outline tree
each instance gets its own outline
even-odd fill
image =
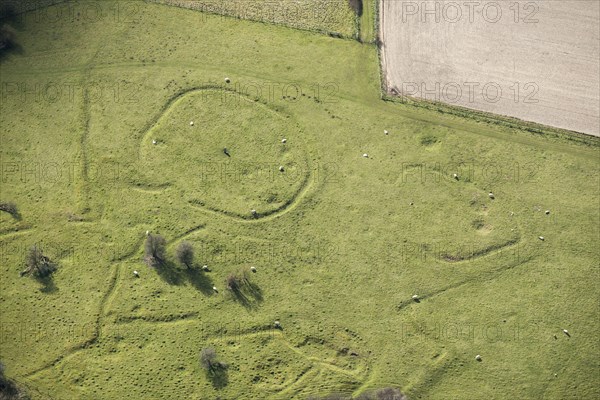
[[[201,350],[200,359],[201,366],[209,372],[215,372],[220,369],[227,369],[227,364],[218,361],[215,349],[212,347],[208,347]]]
[[[26,269],[21,272],[21,276],[27,275],[32,276],[37,279],[42,279],[50,277],[57,269],[57,265],[51,261],[48,257],[44,255],[42,249],[36,244],[30,248],[27,254],[25,262],[26,264]]]
[[[161,264],[165,262],[166,246],[166,240],[160,235],[148,234],[145,244],[145,259],[149,266],[156,266]]]
[[[176,252],[176,257],[179,262],[189,268],[192,266],[194,258],[194,251],[193,247],[190,242],[184,241],[177,247]]]

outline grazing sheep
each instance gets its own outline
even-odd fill
[[[459,178],[458,174],[454,173],[453,176],[453,177],[455,180],[459,180]]]
[[[546,210],[545,213],[547,215],[551,214],[550,213],[550,210]]]
[[[134,270],[133,273],[138,279],[139,277],[139,272],[136,270]]]
[[[202,268],[202,270],[208,272],[210,271],[208,266],[206,265],[205,264]]]
[[[190,123],[190,126],[194,126],[194,122],[192,120]]]
[[[410,202],[411,207],[413,205],[415,204],[412,202]]]
[[[257,211],[254,209],[252,209],[251,212],[254,217],[258,216],[257,215]]]
[[[479,355],[476,355],[475,359],[478,361],[481,361],[482,359],[483,358]]]
[[[253,266],[250,268],[253,273],[256,273],[256,267]]]
[[[279,171],[282,172],[284,171],[284,167],[283,166],[279,166]]]
[[[275,321],[274,324],[275,328],[280,329],[281,329],[281,325],[279,321]]]
[[[571,336],[567,329],[563,329],[563,333],[570,337]]]
[[[488,195],[490,199],[495,199],[495,197],[493,193],[491,192],[489,192],[489,195]]]
[[[214,290],[212,291],[214,291],[218,293],[218,290],[214,285],[212,289]]]
[[[226,83],[230,83],[231,82],[230,78],[226,77],[225,76],[225,81]]]
[[[416,301],[419,300],[419,296],[415,294],[415,295],[412,296],[412,299]]]
[[[384,134],[387,135],[388,135],[389,132],[386,130],[384,130]]]
[[[153,139],[152,142],[153,145],[156,145],[157,144],[157,140]]]
[[[539,236],[538,239],[542,241],[544,241],[545,240],[543,236]]]
[[[148,229],[145,233],[147,237],[148,236],[150,232],[149,231]]]
[[[364,153],[363,156],[364,158],[368,158],[368,154],[366,153]]]
[[[285,144],[287,141],[287,139],[283,138],[285,139],[282,139],[281,143]]]
[[[223,153],[229,157],[231,157],[231,156],[227,148],[223,148]]]

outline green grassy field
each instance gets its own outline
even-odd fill
[[[21,219],[0,211],[0,355],[7,375],[36,389],[32,398],[77,399],[300,399],[337,392],[357,395],[372,389],[397,386],[412,399],[594,399],[599,397],[598,241],[599,140],[592,138],[574,141],[381,99],[376,47],[291,28],[229,18],[161,4],[101,2],[102,19],[76,8],[72,16],[53,19],[39,10],[23,16],[18,40],[22,49],[0,60],[1,107],[0,124],[1,201],[16,202]],[[37,242],[60,267],[49,285],[19,275],[28,249]],[[165,236],[170,257],[166,265],[152,269],[142,262],[146,230]],[[230,368],[211,379],[200,366],[199,353],[210,346]],[[224,288],[228,273],[255,266],[248,288],[237,297]],[[185,239],[195,245],[197,262],[191,270],[174,264],[174,248]]]

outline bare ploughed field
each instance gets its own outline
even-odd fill
[[[388,92],[399,95],[426,99],[514,117],[556,127],[600,136],[600,4],[597,0],[543,1],[428,1],[380,0],[380,32],[383,43],[382,52],[382,65]]]

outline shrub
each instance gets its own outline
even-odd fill
[[[246,270],[241,270],[236,273],[230,273],[226,280],[226,287],[230,290],[236,292],[240,291],[245,284],[248,283],[248,276]]]
[[[241,280],[237,274],[233,273],[230,273],[226,279],[226,286],[229,290],[236,291],[240,290],[242,284]]]
[[[194,259],[194,250],[190,242],[184,241],[177,247],[176,252],[176,257],[179,262],[189,268],[192,266]]]

